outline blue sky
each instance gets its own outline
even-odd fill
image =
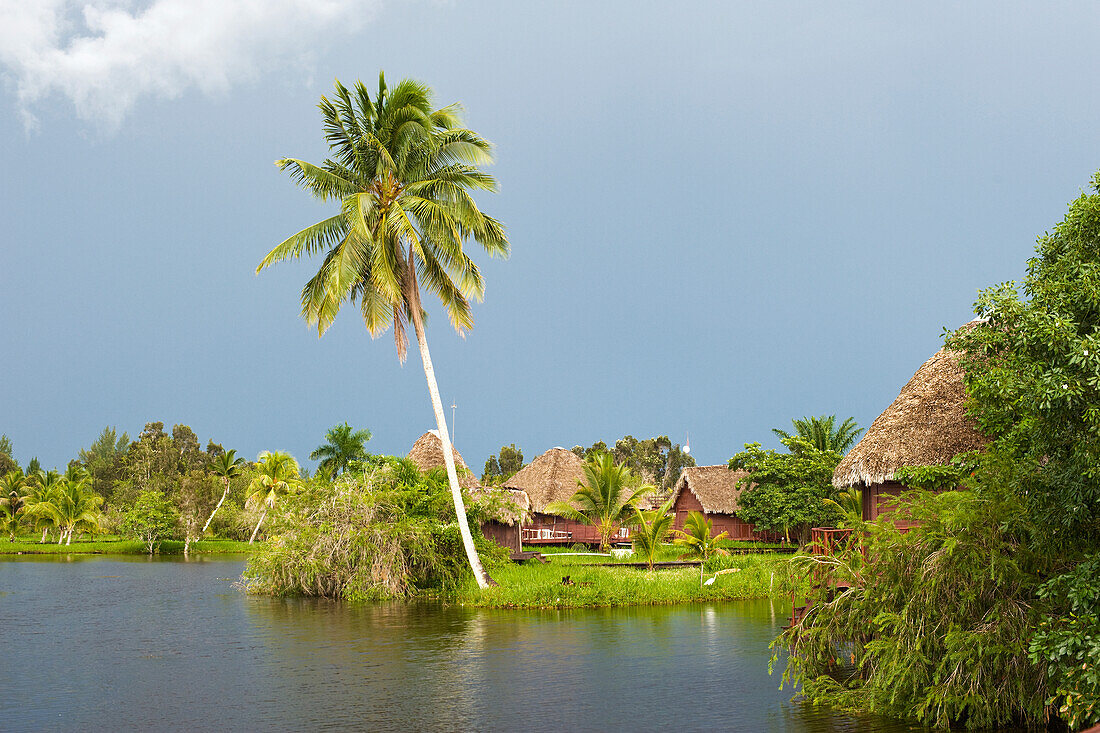
[[[1036,237],[1054,225],[1100,164],[1100,98],[1092,90],[1100,56],[1095,40],[1100,10],[1090,3],[1032,6],[1008,3],[845,4],[398,2],[271,0],[44,1],[29,11],[15,0],[0,0],[1,134],[0,233],[0,431],[13,438],[17,458],[61,466],[108,424],[135,435],[148,420],[182,423],[251,457],[262,449],[285,449],[304,459],[333,423],[371,428],[374,452],[402,453],[434,422],[419,361],[398,365],[389,335],[372,342],[352,309],[320,340],[298,317],[298,291],[312,270],[292,262],[256,277],[253,268],[274,243],[328,214],[271,164],[284,155],[319,161],[326,155],[316,104],[334,80],[415,77],[433,86],[439,103],[462,102],[468,125],[495,143],[501,192],[481,204],[509,227],[511,260],[481,260],[488,290],[465,340],[436,311],[428,336],[445,404],[457,403],[456,445],[476,471],[500,445],[515,442],[528,459],[551,447],[662,434],[690,442],[700,463],[723,462],[749,440],[775,445],[770,430],[805,414],[838,413],[868,426],[940,342],[941,329],[966,322],[978,288],[1021,277]]]

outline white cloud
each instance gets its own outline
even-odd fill
[[[172,99],[193,87],[206,94],[225,93],[237,81],[257,78],[260,74],[296,61],[324,43],[326,34],[352,31],[372,16],[377,0],[107,0],[0,0],[0,59],[17,94],[19,107],[29,125],[34,125],[33,106],[56,92],[70,99],[79,118],[115,128],[143,95]]]

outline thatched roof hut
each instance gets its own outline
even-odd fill
[[[748,486],[738,486],[738,482],[747,475],[746,471],[729,469],[726,465],[685,467],[675,485],[671,498],[673,505],[677,504],[683,491],[687,490],[697,498],[706,514],[735,514],[739,508],[738,500],[742,492]]]
[[[507,486],[525,491],[529,497],[532,511],[545,514],[546,505],[553,501],[567,501],[576,493],[578,481],[584,481],[584,461],[570,450],[557,447],[549,450],[536,458],[507,481]]]
[[[925,362],[904,387],[898,397],[873,423],[859,442],[838,465],[833,476],[833,486],[844,488],[860,484],[869,486],[893,481],[896,470],[904,466],[941,465],[949,463],[957,454],[983,448],[989,440],[976,430],[975,422],[966,414],[964,372],[956,352],[941,349]]]
[[[422,472],[435,468],[444,468],[445,464],[442,441],[437,430],[432,429],[420,436],[414,444],[407,456]],[[459,477],[459,483],[463,488],[472,489],[480,485],[478,480],[465,462],[458,450],[452,446],[456,469]]]

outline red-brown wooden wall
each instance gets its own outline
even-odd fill
[[[714,513],[707,513],[706,517],[713,525],[712,534],[717,535],[724,531],[729,533],[729,539],[738,540],[747,540],[760,539],[755,533],[753,525],[732,514]],[[704,511],[702,504],[691,490],[685,487],[678,496],[673,508],[675,513],[674,528],[678,530],[682,530],[689,512],[694,511]]]

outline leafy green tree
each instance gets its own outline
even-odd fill
[[[652,490],[652,486],[644,485],[632,491],[628,487],[633,481],[633,476],[625,466],[617,465],[609,453],[591,457],[584,465],[585,480],[578,483],[578,489],[568,502],[557,501],[547,504],[547,511],[571,519],[589,524],[597,528],[600,536],[600,546],[602,553],[609,550],[611,537],[625,519],[633,515],[636,503],[641,496]]]
[[[1081,587],[1076,580],[1084,570],[1100,566],[1100,307],[1100,175],[1092,177],[1092,191],[1080,195],[1054,230],[1040,237],[1022,283],[1009,282],[981,291],[974,307],[978,320],[948,336],[947,345],[960,353],[965,371],[970,413],[992,442],[985,453],[1004,468],[995,478],[1024,505],[1034,547],[1058,559],[1062,567],[1044,588],[1045,611],[1031,650],[1034,659],[1043,661],[1050,686],[1065,696],[1049,704],[1064,706],[1063,714],[1084,725],[1100,722],[1100,680],[1080,673],[1076,656],[1095,642],[1098,634],[1097,605],[1069,589]],[[976,478],[980,494],[989,482],[980,470]]]
[[[652,571],[654,563],[662,545],[668,538],[674,518],[671,512],[672,501],[670,500],[654,510],[644,511],[634,508],[634,518],[632,526],[631,538],[634,552],[644,557],[648,570]]]
[[[13,470],[20,468],[18,464],[14,459],[12,442],[7,435],[0,434],[0,475],[4,475]]]
[[[497,454],[491,455],[486,462],[484,471],[480,482],[485,486],[501,485],[523,468],[524,463],[522,450],[513,443],[507,446],[502,446],[499,452],[499,460]]]
[[[355,430],[346,423],[335,426],[326,432],[325,443],[314,450],[309,456],[311,460],[321,460],[317,468],[334,477],[346,471],[351,461],[362,461],[367,459],[368,455],[364,444],[373,437],[368,429]]]
[[[728,535],[727,531],[713,536],[713,524],[702,512],[691,511],[685,521],[684,527],[674,541],[675,544],[685,547],[687,551],[684,557],[700,559],[700,588],[703,583],[704,566],[708,560],[718,554],[724,553],[724,543]]]
[[[836,415],[828,416],[811,416],[791,420],[796,432],[792,434],[780,429],[772,429],[774,433],[783,440],[796,436],[804,438],[820,451],[834,451],[843,455],[853,446],[862,429],[858,427],[854,417],[847,418],[840,425],[836,425]]]
[[[124,516],[120,529],[124,535],[139,539],[146,544],[150,555],[154,554],[162,541],[173,536],[179,524],[179,514],[175,507],[161,492],[149,491],[140,494],[132,507]]]
[[[463,246],[471,238],[491,255],[508,255],[509,248],[502,224],[479,209],[470,191],[495,191],[496,181],[477,166],[491,162],[490,143],[460,125],[456,106],[433,109],[429,87],[406,79],[390,90],[380,74],[377,94],[373,99],[360,81],[353,92],[337,81],[335,99],[322,98],[320,105],[331,156],[319,166],[298,159],[282,159],[277,164],[319,200],[339,202],[342,211],[284,240],[261,261],[257,271],[286,259],[324,253],[323,264],[302,290],[302,315],[323,334],[345,302],[357,303],[372,337],[393,326],[399,360],[404,361],[407,347],[406,326],[411,323],[416,336],[433,407],[464,547],[480,588],[493,583],[481,565],[466,518],[451,443],[426,338],[420,283],[439,298],[453,326],[460,334],[473,326],[469,297],[481,299],[485,286],[480,271]]]
[[[79,459],[91,478],[92,489],[104,497],[108,501],[112,501],[115,483],[125,476],[125,457],[131,441],[126,432],[118,434],[115,428],[109,426],[104,428],[90,447],[79,451]]]
[[[299,463],[288,453],[280,451],[272,452],[264,451],[259,454],[255,468],[256,473],[249,485],[246,507],[262,507],[261,515],[249,540],[249,544],[253,543],[270,509],[274,507],[279,497],[290,492],[297,486],[300,473]]]
[[[223,481],[224,490],[220,499],[210,514],[200,533],[205,534],[217,512],[222,506],[230,490],[231,481],[243,474],[245,466],[244,459],[236,456],[236,450],[232,450],[215,454],[210,463],[209,468],[210,473]]]
[[[808,542],[811,526],[834,526],[841,518],[839,509],[835,506],[836,492],[832,484],[832,475],[842,457],[837,451],[817,449],[808,439],[795,436],[781,441],[791,452],[785,453],[762,449],[759,443],[746,444],[744,450],[730,459],[729,468],[749,471],[749,475],[741,481],[748,486],[739,497],[739,516],[759,529],[783,533],[788,543],[793,530],[801,544]]]

